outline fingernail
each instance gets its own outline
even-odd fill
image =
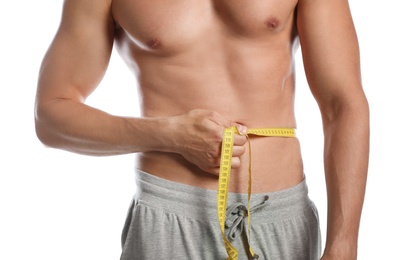
[[[242,125],[237,125],[237,127],[239,134],[244,135],[245,135],[249,132],[248,131],[247,127],[246,127]]]

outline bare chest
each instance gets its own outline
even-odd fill
[[[129,38],[141,48],[147,50],[168,49],[192,44],[212,38],[216,38],[220,35],[226,35],[232,37],[261,38],[269,37],[284,32],[288,33],[292,30],[294,19],[294,12],[298,0],[112,0],[112,11],[115,21],[123,30]]]

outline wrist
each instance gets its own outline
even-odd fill
[[[181,135],[180,126],[176,116],[172,117],[168,117],[160,118],[159,123],[159,129],[161,129],[161,132],[159,133],[160,141],[159,140],[160,146],[160,151],[167,152],[171,152],[178,153],[179,146],[181,142]]]
[[[127,122],[127,127],[130,134],[129,137],[129,141],[130,145],[134,148],[134,152],[150,152],[154,151],[165,152],[173,152],[173,145],[172,134],[173,132],[170,128],[172,127],[169,118],[161,117],[144,117],[142,118],[125,118]]]
[[[357,258],[357,248],[356,243],[350,243],[346,241],[342,241],[340,242],[336,242],[331,244],[327,242],[322,259],[323,260],[329,260],[333,259],[344,260],[356,260]]]

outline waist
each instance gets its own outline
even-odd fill
[[[253,174],[252,193],[258,193],[275,191],[285,189],[293,186],[299,183],[303,180],[303,165],[301,157],[300,146],[298,139],[296,138],[251,137],[252,155],[252,170]],[[180,154],[153,152],[143,154],[139,157],[138,168],[151,174],[168,180],[176,182],[206,189],[217,190],[218,176],[203,171],[194,165],[185,160]],[[248,152],[241,157],[241,168],[232,170],[229,191],[242,193],[247,190],[248,176]]]
[[[145,204],[156,208],[160,208],[167,212],[184,215],[193,218],[212,221],[217,221],[217,206],[216,201],[217,191],[213,190],[200,188],[174,182],[154,176],[141,170],[137,170],[136,175],[137,191],[136,189],[135,199],[138,203]],[[260,193],[253,194],[251,198],[252,204],[257,203],[259,204],[262,200],[266,200],[270,201],[269,205],[253,213],[254,218],[263,217],[261,221],[268,221],[269,215],[272,222],[290,215],[294,212],[299,212],[311,206],[311,202],[308,196],[308,191],[305,179],[300,182],[289,188],[274,192]],[[248,195],[245,193],[236,193],[230,192],[228,196],[228,205],[239,203],[247,205]]]

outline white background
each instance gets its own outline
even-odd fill
[[[83,156],[44,147],[37,139],[34,130],[33,106],[39,65],[57,28],[60,19],[62,0],[43,0],[3,1],[0,8],[0,99],[0,260],[38,259],[42,260],[87,259],[120,259],[120,234],[135,187],[133,178],[134,156],[96,157]],[[370,1],[351,1],[351,7],[361,46],[363,83],[371,108],[371,155],[367,191],[360,232],[359,259],[404,259],[403,247],[404,221],[403,205],[404,191],[403,113],[404,109],[402,98],[404,84],[402,79],[404,58],[402,30],[404,23],[400,0]],[[322,133],[319,112],[306,84],[299,53],[297,60],[297,83],[296,112],[299,126],[298,132],[302,145],[305,168],[311,197],[318,206],[324,236],[326,225],[326,200],[322,158]],[[87,102],[115,115],[138,116],[138,100],[134,78],[114,51],[109,69],[101,85]]]

